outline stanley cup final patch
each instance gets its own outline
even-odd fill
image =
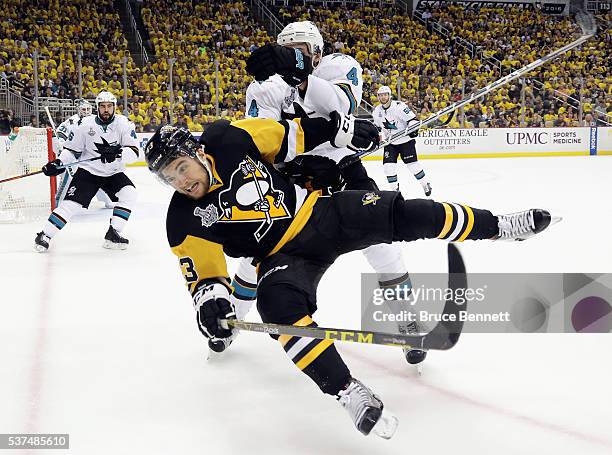
[[[194,215],[200,217],[201,219],[202,226],[207,228],[219,220],[220,216],[217,209],[214,205],[210,204],[205,208],[203,209],[200,207],[196,207],[194,211]]]
[[[373,192],[369,192],[365,194],[364,194],[362,198],[362,204],[363,206],[370,205],[376,205],[377,201],[381,199],[381,197],[375,193]]]

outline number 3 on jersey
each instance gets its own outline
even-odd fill
[[[350,71],[347,73],[346,78],[351,81],[352,84],[356,86],[360,85],[359,84],[357,73],[357,71],[355,67],[352,67]]]
[[[181,257],[180,260],[181,269],[187,283],[193,283],[198,281],[198,277],[193,261],[190,257]]]

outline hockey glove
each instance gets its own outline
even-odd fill
[[[98,152],[101,156],[101,163],[111,163],[117,159],[121,159],[122,149],[121,145],[112,145],[107,142],[103,137],[102,139],[102,143],[95,143]]]
[[[208,344],[211,349],[216,352],[222,352],[230,343],[224,343],[223,339],[230,337],[233,333],[233,329],[226,329],[220,326],[219,319],[236,319],[235,312],[233,305],[230,301],[229,291],[224,285],[218,282],[210,283],[202,283],[193,297],[197,314],[197,321],[199,330],[208,340]]]
[[[303,54],[299,49],[295,49],[274,44],[267,44],[255,50],[254,50],[247,60],[246,70],[250,74],[258,81],[262,81],[267,79],[274,74],[280,74],[289,85],[296,86],[305,80],[312,71],[312,65],[311,58]]]
[[[335,111],[330,114],[331,121],[335,123],[335,132],[334,136],[330,142],[334,147],[339,148],[346,147],[354,151],[369,151],[373,150],[378,146],[380,139],[378,128],[372,123],[366,120],[358,119],[351,115],[341,114]]]
[[[63,164],[58,158],[54,160],[49,162],[42,167],[42,171],[44,175],[51,177],[52,176],[56,176],[62,174],[65,170],[65,168],[59,166],[63,166]]]
[[[303,154],[286,163],[283,172],[293,180],[298,185],[310,191],[324,189],[333,193],[341,190],[344,186],[345,182],[338,166],[334,161],[327,157],[314,155]]]

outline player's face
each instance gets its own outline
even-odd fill
[[[102,121],[107,121],[114,115],[115,107],[114,103],[110,102],[103,102],[98,104],[98,115]]]
[[[163,169],[162,174],[164,180],[179,192],[193,199],[199,199],[205,195],[210,185],[208,174],[201,163],[197,159],[186,156],[181,156],[170,163]]]
[[[387,93],[382,93],[377,95],[378,99],[381,104],[386,105],[388,104],[390,99],[390,95]]]
[[[319,62],[321,57],[320,54],[313,55],[310,53],[308,45],[305,43],[289,43],[291,44],[286,44],[285,47],[296,48],[300,50],[306,56],[311,58],[313,67],[317,66]]]

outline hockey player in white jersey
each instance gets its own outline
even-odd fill
[[[77,114],[73,115],[60,124],[57,129],[57,150],[56,154],[60,156],[64,144],[69,138],[74,128],[80,124],[83,118],[92,115],[92,106],[87,100],[82,100],[77,107]],[[77,168],[77,166],[67,168],[58,187],[56,195],[56,207],[64,198],[67,190]],[[103,190],[99,190],[95,197],[103,203],[106,208],[112,208],[114,203]],[[80,155],[74,158],[79,159]]]
[[[80,153],[80,161],[91,159],[80,164],[69,187],[65,198],[50,215],[41,232],[37,233],[35,240],[35,250],[42,253],[48,250],[50,241],[70,220],[73,216],[89,206],[91,200],[99,189],[103,189],[107,194],[115,196],[118,202],[114,208],[103,246],[109,249],[126,249],[129,241],[120,235],[131,213],[131,208],[136,198],[136,191],[134,185],[124,172],[126,163],[134,161],[138,156],[138,143],[134,125],[125,116],[116,113],[116,97],[109,92],[101,91],[96,98],[97,115],[83,118],[80,124],[76,126],[64,144],[62,152],[58,158],[46,164],[42,169],[46,176],[59,175],[65,171],[63,165],[74,161]]]
[[[313,22],[303,21],[288,24],[277,37],[277,45],[267,45],[254,51],[247,63],[247,71],[256,78],[247,89],[246,102],[247,116],[267,118],[278,120],[299,117],[320,117],[329,118],[328,113],[334,111],[349,115],[355,113],[361,101],[363,82],[361,65],[352,57],[338,53],[323,56],[323,39]],[[397,245],[381,244],[363,250],[365,257],[378,274],[380,287],[411,287],[410,279],[403,261],[401,250]],[[347,148],[337,149],[326,143],[301,156],[298,161],[305,169],[301,171],[304,175],[320,174],[319,187],[334,186],[336,163],[355,152]],[[243,260],[234,281],[234,302],[238,316],[246,314],[244,308],[254,301],[256,294],[256,273],[247,260]],[[377,185],[368,175],[360,160],[342,170],[343,190],[378,190]],[[415,364],[424,360],[426,353],[420,350],[407,350],[405,355],[408,362]],[[418,327],[403,327],[403,331],[415,332]],[[317,160],[308,160],[309,155]]]
[[[384,148],[383,162],[384,172],[392,190],[399,191],[399,182],[397,174],[397,160],[399,155],[410,171],[421,185],[426,196],[431,196],[432,187],[417,157],[415,138],[419,135],[417,130],[409,136],[397,139]],[[387,86],[381,86],[377,92],[377,97],[380,103],[372,112],[374,123],[381,129],[383,141],[393,133],[404,130],[409,126],[418,122],[415,114],[403,101],[392,100],[391,89]]]

